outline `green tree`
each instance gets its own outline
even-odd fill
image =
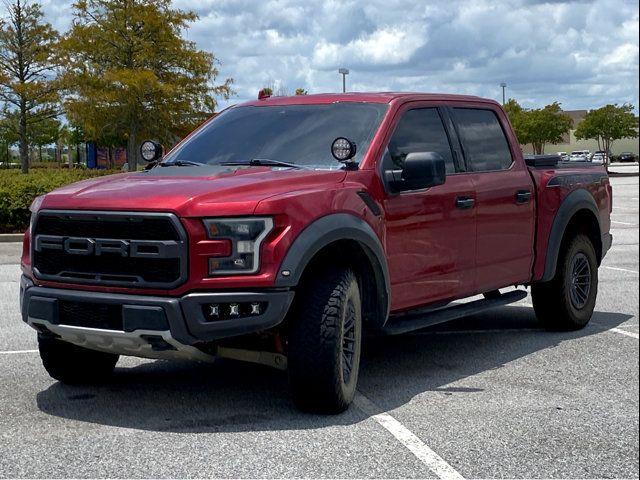
[[[522,108],[515,100],[511,99],[503,106],[511,122],[515,133],[521,145],[531,144],[535,154],[543,154],[546,144],[561,143],[564,135],[568,134],[573,124],[571,117],[563,113],[559,103],[555,102],[540,109],[533,109],[529,110]]]
[[[306,95],[309,93],[303,88],[297,88],[295,92],[295,94],[296,96],[301,95]]]
[[[573,121],[569,115],[562,113],[559,102],[555,102],[540,109],[535,109],[527,112],[525,115],[524,125],[528,142],[532,144],[535,154],[544,154],[545,144],[550,144],[561,143],[564,135],[568,134],[573,125]]]
[[[634,107],[630,104],[624,104],[621,106],[609,104],[601,108],[589,111],[582,122],[578,125],[575,133],[576,139],[596,139],[600,151],[610,152],[613,141],[624,138],[633,138],[638,136],[638,118],[633,113]]]
[[[17,129],[22,171],[28,174],[29,164],[29,127],[58,115],[59,85],[55,77],[56,59],[57,33],[50,24],[44,21],[41,7],[38,3],[30,4],[18,0],[7,4],[7,16],[5,21],[0,19],[0,98],[10,109],[18,114]]]
[[[49,118],[34,125],[30,130],[30,136],[29,134],[30,144],[38,149],[38,157],[40,162],[42,162],[42,146],[55,144],[59,138],[61,125],[60,121],[54,118]]]
[[[530,143],[529,132],[525,124],[527,115],[527,111],[520,106],[517,101],[513,99],[509,99],[504,106],[504,108],[510,120],[513,129],[520,144],[523,145]]]
[[[0,163],[1,163],[7,166],[10,162],[10,149],[11,145],[15,144],[18,140],[15,129],[11,124],[9,118],[1,113],[0,114]]]
[[[67,67],[64,80],[74,94],[64,102],[69,118],[84,129],[87,140],[100,140],[104,135],[126,138],[129,166],[134,171],[137,167],[138,146],[143,137],[156,138],[165,143],[172,144],[215,111],[217,95],[228,98],[231,93],[232,78],[214,86],[219,71],[216,67],[218,62],[213,54],[197,50],[194,43],[181,38],[182,31],[198,17],[194,13],[171,9],[171,0],[79,0],[74,5],[74,23],[62,42]]]

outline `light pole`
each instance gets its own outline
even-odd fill
[[[350,74],[349,73],[349,70],[345,68],[340,68],[338,72],[342,75],[343,85],[343,93],[347,92],[346,91],[346,75]]]
[[[500,85],[502,88],[502,105],[504,106],[506,102],[505,95],[505,90],[507,86],[508,85],[504,82],[503,81]]]

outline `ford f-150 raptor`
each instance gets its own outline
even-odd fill
[[[471,96],[401,93],[355,93],[262,98],[223,110],[163,156],[161,145],[149,140],[141,146],[141,156],[150,162],[145,170],[79,182],[56,190],[33,201],[31,225],[25,235],[22,259],[21,306],[23,320],[36,329],[43,366],[53,378],[70,383],[100,381],[112,373],[120,354],[162,359],[210,360],[223,357],[256,362],[287,370],[294,402],[305,411],[342,412],[353,399],[358,378],[363,332],[398,334],[525,298],[526,290],[505,287],[529,286],[537,319],[550,329],[578,329],[590,322],[596,299],[599,265],[611,244],[610,225],[612,190],[603,166],[558,163],[558,156],[524,158],[505,113],[497,102]]]

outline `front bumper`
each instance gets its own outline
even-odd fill
[[[88,348],[115,353],[153,358],[198,358],[204,355],[194,345],[230,337],[258,332],[274,327],[284,320],[295,294],[287,289],[240,292],[192,293],[179,298],[90,292],[34,286],[33,282],[26,276],[21,276],[20,301],[23,320],[38,331],[51,333],[66,341]],[[205,311],[209,304],[258,303],[264,307],[259,314],[213,321],[205,316]],[[113,324],[95,323],[95,317],[109,315],[118,317]],[[63,307],[75,309],[76,314],[73,322],[69,322],[62,313]],[[82,315],[77,315],[78,311],[86,313],[87,321],[82,322]]]

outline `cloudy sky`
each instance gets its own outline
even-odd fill
[[[200,17],[184,35],[203,49],[213,52],[220,61],[220,77],[233,77],[236,94],[229,102],[221,101],[221,106],[254,98],[261,86],[270,85],[292,94],[299,86],[312,93],[340,91],[343,84],[337,68],[348,67],[347,88],[352,91],[385,91],[390,90],[473,94],[502,100],[501,82],[505,82],[507,95],[527,107],[540,107],[553,101],[560,101],[564,109],[591,109],[610,103],[632,103],[639,110],[639,17],[637,0],[557,1],[514,0],[502,1],[470,0],[365,0],[361,1],[339,0],[173,0],[177,8],[195,11]],[[41,0],[50,23],[63,32],[72,18],[71,2],[63,0]]]

